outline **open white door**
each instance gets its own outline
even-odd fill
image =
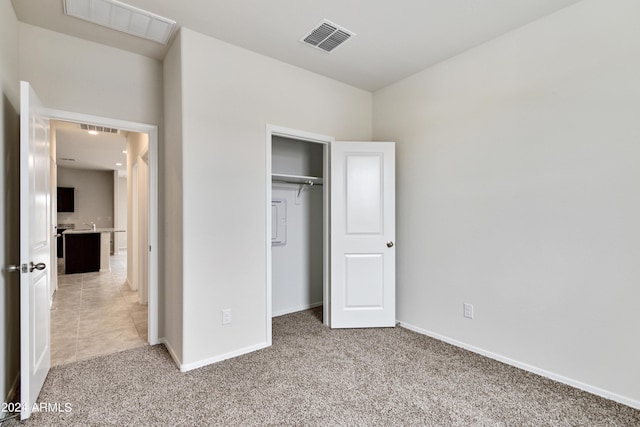
[[[21,267],[20,296],[21,362],[21,420],[29,417],[50,368],[50,297],[49,293],[50,279],[51,242],[52,230],[50,230],[50,151],[49,120],[41,115],[42,105],[27,81],[21,83],[20,130],[20,260]]]
[[[333,328],[394,327],[395,321],[395,144],[391,142],[332,142],[331,147],[331,260],[330,323]]]

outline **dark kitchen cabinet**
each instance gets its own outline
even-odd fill
[[[57,212],[75,212],[74,197],[74,193],[75,189],[71,187],[57,187]]]
[[[79,234],[64,234],[65,244],[65,274],[70,274],[90,272],[95,272],[100,270],[100,233],[81,233]]]

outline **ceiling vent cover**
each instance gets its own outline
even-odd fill
[[[100,132],[117,134],[119,132],[118,129],[111,128],[100,126],[91,125],[85,124],[80,124],[81,129],[83,130]]]
[[[301,41],[315,48],[320,49],[326,52],[331,52],[350,38],[356,34],[328,20],[325,19],[310,31]]]
[[[177,22],[141,9],[136,8],[116,0],[64,0],[64,14],[71,16],[139,37],[163,44],[167,44],[176,28]]]

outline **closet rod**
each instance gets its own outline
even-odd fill
[[[321,182],[315,182],[311,180],[305,181],[304,182],[291,180],[278,179],[274,179],[273,178],[272,183],[284,183],[301,185],[316,186],[321,186],[324,184]]]

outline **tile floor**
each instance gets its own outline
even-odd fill
[[[58,289],[54,295],[51,314],[51,354],[52,366],[75,362],[136,347],[147,345],[147,306],[138,304],[138,293],[130,290],[126,282],[126,251],[111,257],[111,272],[101,273],[90,273],[66,275],[62,274],[58,275]],[[63,264],[59,263],[59,273],[63,271]]]

